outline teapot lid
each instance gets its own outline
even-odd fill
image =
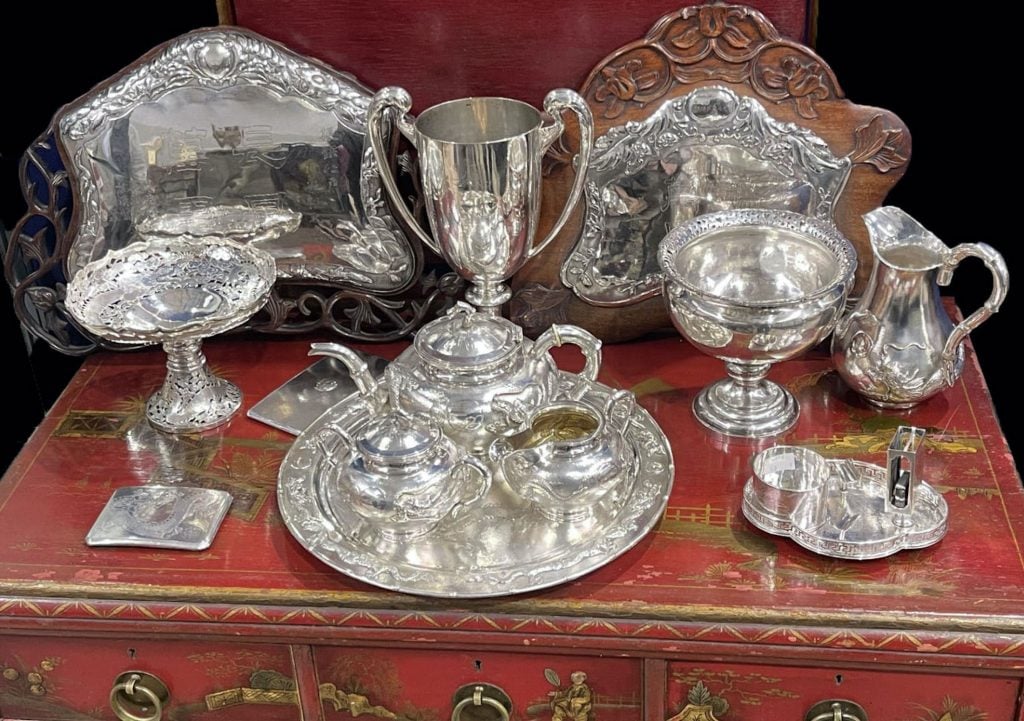
[[[435,426],[396,411],[386,414],[369,422],[365,427],[357,446],[364,455],[386,465],[399,465],[422,456],[436,445],[440,438],[440,430]]]
[[[419,355],[433,365],[439,365],[451,370],[466,368],[477,369],[499,363],[518,351],[522,345],[523,336],[521,327],[502,318],[478,312],[472,306],[459,302],[447,315],[424,326],[416,335],[415,346]]]

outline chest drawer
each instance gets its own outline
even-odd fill
[[[812,706],[827,700],[848,700],[860,705],[870,721],[1007,721],[1013,720],[1020,688],[1019,679],[832,668],[825,666],[810,668],[731,664],[671,663],[669,667],[666,718],[675,721],[763,721],[770,719],[801,721]]]
[[[391,712],[403,718],[451,718],[457,691],[478,685],[495,686],[511,701],[510,717],[519,721],[534,719],[561,721],[588,721],[598,717],[603,721],[635,721],[641,717],[642,696],[641,661],[637,659],[551,655],[539,653],[330,648],[317,648],[315,654],[325,718],[336,718],[335,712],[360,709],[379,717]],[[484,721],[502,718],[498,712],[468,703],[460,717],[464,721]]]
[[[120,675],[134,670],[158,678],[169,692],[161,717],[167,721],[299,721],[300,716],[290,653],[287,646],[206,643],[206,642],[0,636],[0,718],[31,719],[35,721],[112,721],[117,718],[111,707],[111,692]],[[136,706],[121,692],[118,700],[128,712],[144,718],[155,714],[145,691],[136,691],[136,697],[144,703]]]

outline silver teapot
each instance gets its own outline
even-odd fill
[[[601,341],[577,326],[555,324],[533,342],[525,338],[519,326],[503,318],[479,311],[464,303],[458,303],[447,315],[424,326],[417,334],[413,343],[391,365],[397,387],[396,402],[405,411],[429,416],[439,422],[443,431],[460,445],[474,453],[483,453],[494,439],[522,425],[534,411],[559,394],[558,369],[548,352],[553,347],[569,343],[579,347],[587,361],[579,376],[590,381],[596,380],[601,360]],[[587,384],[576,382],[570,395],[585,393]]]
[[[326,355],[337,359],[346,365],[374,417],[360,427],[348,430],[348,451],[338,464],[335,480],[344,485],[352,509],[372,525],[382,536],[396,541],[426,534],[458,509],[480,501],[490,489],[491,474],[487,466],[462,450],[429,419],[404,412],[394,402],[397,389],[390,367],[385,373],[385,384],[378,383],[363,360],[350,349],[335,343],[314,343],[309,355]]]
[[[989,245],[966,243],[950,248],[898,207],[881,207],[864,215],[875,257],[873,269],[867,288],[852,312],[838,323],[832,342],[832,356],[842,380],[873,404],[887,408],[906,409],[953,385],[961,375],[964,359],[963,343],[969,333],[998,310],[1006,295],[1009,282],[1007,267],[1001,255]],[[980,258],[992,275],[992,293],[984,305],[956,326],[942,308],[938,287],[949,283],[956,268],[967,256]]]
[[[623,482],[633,462],[633,453],[625,435],[636,406],[633,393],[619,390],[609,397],[602,410],[585,401],[556,401],[538,410],[517,433],[495,440],[489,448],[490,460],[499,465],[510,488],[519,496],[534,503],[544,516],[555,522],[574,522],[589,519],[595,505]]]

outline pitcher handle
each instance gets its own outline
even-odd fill
[[[544,99],[544,109],[553,119],[551,125],[540,127],[541,141],[545,148],[553,142],[565,129],[560,114],[567,109],[577,114],[580,131],[580,146],[576,159],[575,176],[571,190],[561,214],[544,240],[529,250],[527,258],[531,259],[544,250],[563,228],[581,197],[588,170],[592,150],[594,125],[591,111],[582,97],[573,90],[562,88],[550,91]]]
[[[590,381],[596,381],[601,363],[601,341],[591,334],[578,326],[563,324],[553,324],[550,328],[539,336],[534,344],[531,354],[536,358],[547,352],[553,347],[560,346],[567,343],[579,347],[585,359],[585,366],[579,375]],[[586,391],[586,386],[581,386],[581,393]]]
[[[414,125],[408,113],[412,106],[411,95],[401,87],[391,86],[380,89],[373,97],[368,107],[366,126],[373,154],[376,160],[381,180],[395,210],[423,244],[440,255],[440,250],[431,237],[420,226],[402,198],[388,160],[382,132],[384,115],[389,109],[393,109],[399,131],[415,146],[416,142],[416,133]]]
[[[957,267],[965,258],[974,257],[981,259],[992,276],[992,291],[989,298],[983,305],[954,328],[947,340],[943,352],[943,360],[947,365],[955,362],[957,350],[966,337],[1000,308],[1006,297],[1009,281],[1007,266],[1001,254],[988,244],[982,243],[964,243],[952,248],[946,256],[937,278],[938,285],[948,286]]]

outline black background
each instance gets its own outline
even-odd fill
[[[1017,22],[1015,11],[983,14],[983,7],[957,6],[957,12],[940,13],[938,4],[876,1],[820,0],[816,48],[833,69],[848,97],[855,102],[889,108],[903,119],[913,135],[913,156],[907,173],[886,202],[903,207],[947,243],[988,242],[1005,255],[1012,277],[1021,278],[1021,232],[1011,220],[1019,216],[1019,115],[1012,110],[1019,60],[1011,59]],[[217,24],[214,0],[154,4],[131,3],[135,17],[127,17],[98,3],[78,3],[51,9],[20,4],[21,13],[39,13],[30,28],[5,17],[3,126],[0,136],[0,220],[10,230],[24,210],[17,178],[18,157],[49,123],[54,111],[159,43],[194,28]],[[0,335],[4,341],[4,430],[0,434],[0,470],[7,465],[80,363],[37,343],[28,355],[7,297],[0,299]],[[1001,312],[972,336],[1010,444],[1019,459],[1024,445],[1021,437],[1016,368],[1024,366],[1024,354],[1017,339],[1024,292],[1013,288]],[[989,292],[988,275],[977,261],[967,261],[951,287],[961,307],[970,310],[983,303]],[[595,61],[612,48],[595,48]]]

